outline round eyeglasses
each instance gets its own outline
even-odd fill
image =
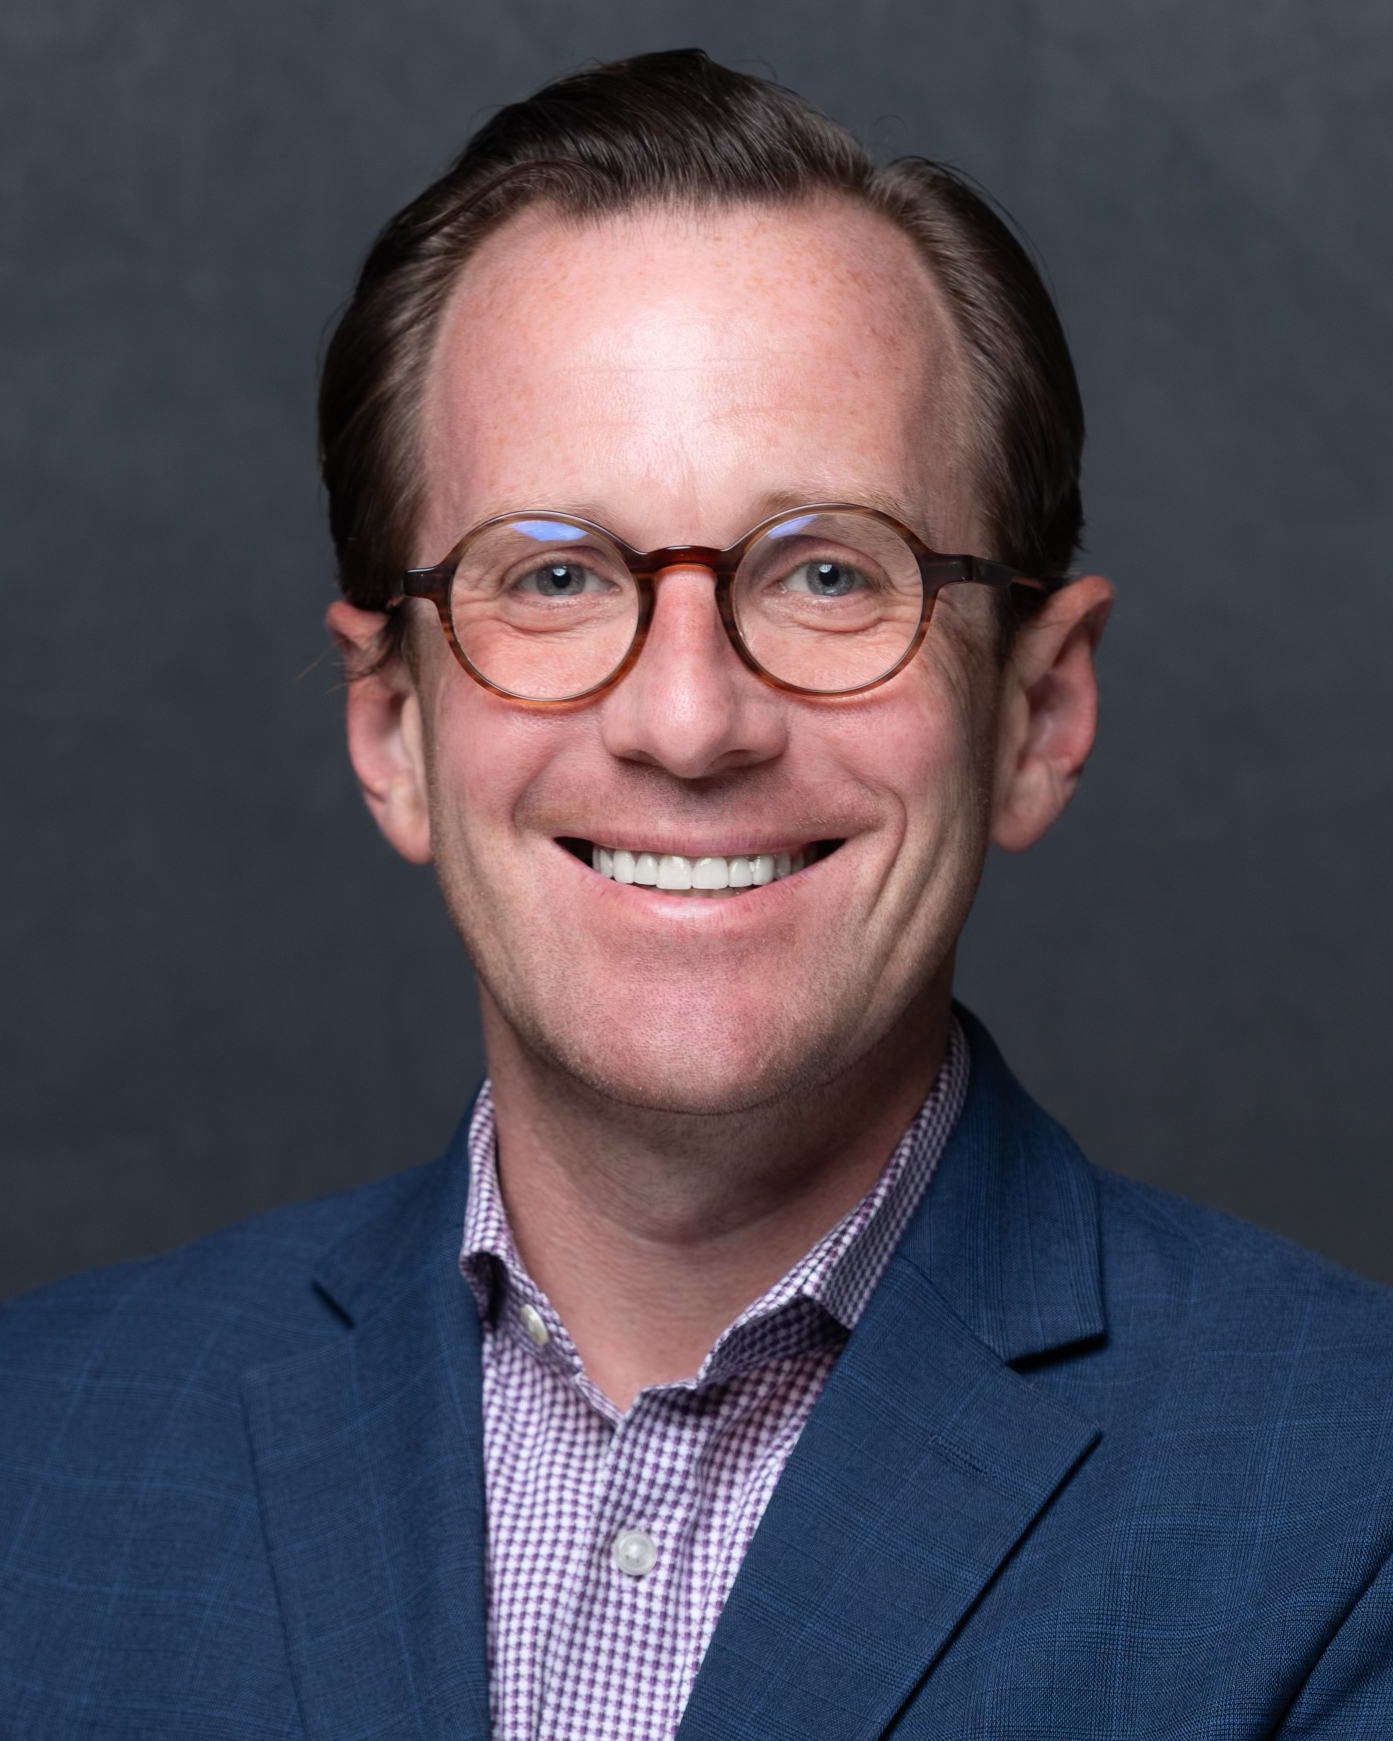
[[[667,569],[699,567],[713,572],[717,607],[730,642],[745,665],[765,682],[793,693],[828,696],[856,695],[888,681],[912,659],[924,637],[941,588],[958,583],[1051,590],[1055,584],[1022,574],[1009,565],[969,555],[943,555],[928,548],[914,533],[878,509],[834,503],[794,509],[765,520],[726,550],[686,544],[640,553],[603,527],[572,515],[537,509],[485,520],[465,535],[441,564],[404,573],[391,602],[417,596],[435,604],[451,649],[465,670],[485,687],[511,700],[546,705],[586,700],[619,683],[639,657],[653,615],[656,581]]]

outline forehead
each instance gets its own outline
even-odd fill
[[[489,238],[464,269],[444,312],[424,385],[419,440],[427,494],[420,560],[434,560],[470,524],[493,513],[544,504],[587,512],[634,542],[728,542],[768,511],[795,502],[842,498],[889,507],[927,533],[965,529],[971,506],[961,457],[970,398],[957,335],[928,271],[908,238],[877,213],[831,198],[792,206],[640,211],[579,222],[540,206],[524,212]]]

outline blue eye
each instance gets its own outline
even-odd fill
[[[784,590],[827,599],[842,598],[867,587],[867,577],[858,569],[846,563],[830,561],[810,561],[802,564],[785,577],[781,583]]]
[[[544,564],[526,573],[515,582],[515,590],[529,592],[545,599],[567,599],[606,590],[606,582],[592,570],[576,562],[556,562]]]

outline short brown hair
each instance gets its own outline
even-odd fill
[[[975,484],[994,556],[1044,579],[1065,576],[1083,527],[1078,474],[1085,426],[1075,374],[1057,313],[1028,255],[999,216],[954,170],[923,158],[903,157],[880,168],[850,132],[784,86],[722,67],[698,49],[651,54],[600,65],[551,83],[526,100],[503,108],[473,136],[448,170],[386,225],[370,251],[326,353],[319,404],[320,455],[342,591],[365,609],[382,609],[396,574],[409,565],[420,506],[417,415],[439,318],[461,268],[487,235],[527,206],[545,200],[569,216],[590,217],[656,204],[785,203],[831,191],[882,213],[912,239],[934,276],[965,346],[979,413],[969,437]]]

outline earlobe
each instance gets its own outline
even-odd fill
[[[346,680],[346,723],[349,754],[367,806],[388,841],[411,863],[428,863],[432,855],[420,699],[406,663],[398,658],[383,666],[376,659],[385,617],[337,600],[327,611],[326,623],[343,657]]]
[[[1022,851],[1034,844],[1063,812],[1076,788],[1095,738],[1098,700],[1094,656],[1112,604],[1113,588],[1102,576],[1086,576],[1057,591],[1021,630],[1009,659],[1003,687],[991,832],[993,841],[1007,851]]]

